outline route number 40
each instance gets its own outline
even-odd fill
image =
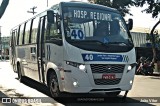
[[[87,54],[85,57],[86,60],[93,60],[93,55],[91,54]]]
[[[82,30],[80,29],[72,29],[71,32],[71,39],[84,39],[84,34]]]

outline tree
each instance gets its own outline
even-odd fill
[[[141,12],[151,13],[153,18],[157,18],[159,13],[160,13],[160,2],[156,2],[159,0],[135,0],[135,5],[141,7],[142,7],[146,4],[148,4],[148,7]],[[157,55],[156,57],[156,43],[159,43],[157,42],[156,41],[156,37],[154,33],[155,30],[158,25],[159,23],[160,25],[160,19],[153,27],[150,33],[152,45],[153,55],[152,63],[155,63]]]
[[[130,6],[132,6],[136,3],[131,0],[89,0],[89,2],[93,2],[93,3],[102,5],[110,7],[115,8],[123,15],[121,16],[126,16],[124,15],[128,14],[132,15],[129,10]]]
[[[135,1],[135,5],[139,7],[143,7],[144,5],[148,4],[148,7],[141,12],[151,13],[153,18],[157,18],[159,13],[160,13],[160,2],[157,1],[159,0],[133,0]]]
[[[0,7],[0,20],[3,15],[9,3],[9,0],[3,0]]]
[[[146,12],[148,15],[148,13],[152,14],[153,19],[154,18],[157,18],[159,13],[160,13],[160,2],[156,2],[159,0],[89,0],[90,2],[94,2],[95,4],[99,4],[110,7],[115,8],[124,16],[127,14],[128,14],[132,15],[129,10],[130,6],[133,6],[142,7],[146,4],[148,4],[148,7],[141,12]],[[152,45],[153,55],[152,63],[155,63],[156,57],[157,57],[156,54],[155,40],[154,31],[160,22],[160,19],[153,27],[150,33]]]

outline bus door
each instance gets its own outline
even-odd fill
[[[40,82],[44,83],[45,79],[44,77],[45,63],[45,53],[44,49],[45,51],[44,44],[44,39],[45,25],[45,19],[46,17],[45,16],[40,18],[39,29],[38,34],[39,32],[37,42],[37,58],[38,66],[39,80]]]

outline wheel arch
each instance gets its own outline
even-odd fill
[[[60,72],[58,68],[59,67],[54,64],[50,62],[47,64],[47,67],[46,71],[47,69],[46,76],[46,81],[47,83],[46,84],[49,88],[49,77],[50,73],[54,72],[52,73],[56,74],[58,81],[59,88],[61,91],[61,86],[62,88],[61,83],[61,77]]]
[[[21,72],[22,76],[24,76],[24,72],[21,60],[20,58],[17,58],[16,65],[16,69],[18,74],[18,64],[21,68]]]

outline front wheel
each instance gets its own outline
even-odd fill
[[[49,81],[49,89],[52,97],[61,97],[62,96],[62,92],[60,92],[58,83],[58,79],[57,78],[56,73],[52,72],[51,74],[50,72]]]

